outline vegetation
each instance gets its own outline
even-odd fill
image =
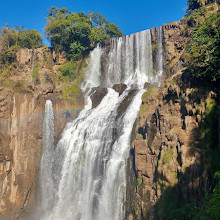
[[[6,26],[1,29],[0,34],[0,77],[3,78],[8,77],[13,74],[16,70],[16,55],[20,47],[21,48],[25,48],[34,49],[43,46],[41,34],[35,30],[30,30],[26,29],[23,27],[19,27],[11,28],[11,30],[7,24]]]
[[[141,186],[142,182],[143,182],[142,178],[138,177],[137,180],[137,185],[140,186]]]
[[[164,154],[163,157],[163,162],[165,163],[169,163],[172,158],[173,154],[172,149],[167,149]]]
[[[215,2],[219,4],[220,1],[200,0],[188,0],[188,6],[187,15],[184,19],[187,25],[186,28],[186,32],[188,36],[191,36],[190,42],[186,45],[188,53],[184,55],[185,59],[187,63],[186,67],[190,77],[194,79],[198,82],[203,82],[218,86],[218,81],[220,81],[220,58],[219,60],[220,52],[220,13],[217,4],[208,4]],[[200,7],[204,5],[208,5],[204,7]]]
[[[122,36],[122,33],[119,29],[117,25],[109,22],[104,16],[99,13],[91,12],[87,15],[83,12],[78,12],[74,13],[70,11],[66,8],[59,9],[55,7],[51,7],[48,12],[47,23],[45,30],[46,35],[52,46],[56,52],[60,52],[64,51],[68,60],[78,60],[82,56],[88,53],[95,44],[108,38]]]
[[[195,28],[192,35],[192,39],[189,46],[189,50],[188,69],[192,75],[192,76],[197,78],[201,80],[206,80],[210,82],[216,81],[220,80],[220,58],[219,60],[220,54],[220,11],[210,17],[198,27]]]
[[[206,195],[205,201],[203,206],[198,206],[194,204],[196,203],[189,203],[185,205],[181,206],[181,208],[175,209],[171,212],[169,217],[168,218],[168,219],[177,220],[204,220],[216,220],[220,219],[220,192],[220,172],[216,172],[214,177],[215,181],[215,188],[213,189],[213,193],[209,195]]]
[[[216,2],[216,3],[220,3],[220,1],[218,0],[188,0],[188,6],[187,13],[189,14],[193,12],[197,9],[198,9],[203,6],[208,4]]]
[[[67,62],[62,65],[61,66],[58,70],[59,74],[59,80],[62,81],[70,81],[74,79],[75,78],[75,74],[77,63],[73,61],[69,62]]]
[[[37,62],[34,66],[32,73],[32,78],[33,80],[31,81],[36,81],[38,77],[39,71],[39,65]]]
[[[1,80],[0,87],[1,88],[5,88],[9,89],[12,93],[17,93],[15,92],[22,93],[30,93],[32,92],[28,89],[27,88],[28,82],[25,80],[16,80],[16,81],[8,79],[3,79],[5,80]]]

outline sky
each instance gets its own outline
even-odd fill
[[[0,15],[0,28],[7,24],[11,27],[16,26],[24,26],[29,29],[37,29],[43,35],[43,29],[46,24],[46,18],[49,7],[54,6],[59,8],[64,7],[68,8],[71,12],[77,12],[84,11],[86,14],[90,11],[102,13],[111,23],[116,23],[125,35],[130,34],[151,28],[160,26],[166,23],[179,20],[184,16],[187,4],[187,0],[112,0],[104,1],[106,0],[1,0]]]

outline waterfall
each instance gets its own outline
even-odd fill
[[[152,84],[157,83],[158,77],[153,68],[153,64],[151,40],[151,31],[147,30],[141,32],[119,38],[111,39],[109,46],[98,45],[91,53],[85,73],[85,79],[81,87],[85,94],[86,105],[77,118],[67,124],[57,145],[54,148],[53,137],[53,115],[51,102],[47,101],[45,108],[44,127],[44,144],[40,176],[42,197],[41,202],[41,209],[38,219],[45,220],[121,220],[125,218],[126,184],[126,162],[129,156],[130,146],[130,135],[140,107],[142,94],[146,91],[143,87],[146,81]],[[107,93],[96,108],[92,108],[92,103],[91,96],[94,92],[94,88],[99,86],[106,87]],[[121,95],[112,88],[115,84],[125,83],[127,87]]]
[[[43,152],[41,160],[39,176],[40,176],[40,186],[42,197],[41,199],[43,208],[44,206],[48,211],[52,206],[52,201],[54,193],[53,188],[53,176],[52,165],[53,167],[52,160],[51,156],[52,157],[54,150],[54,116],[52,102],[48,99],[45,104],[45,109],[43,125]]]
[[[158,46],[157,50],[156,63],[157,79],[158,83],[159,81],[159,86],[160,84],[163,71],[163,54],[162,37],[162,27],[158,27],[157,29],[156,27],[157,42],[157,46]]]

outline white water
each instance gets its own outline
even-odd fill
[[[162,27],[157,27],[159,28],[156,28],[157,41],[157,45],[158,49],[157,47],[156,65],[156,69],[157,73],[156,76],[157,74],[156,80],[160,86],[162,77],[163,69],[163,55],[162,38]]]
[[[44,120],[43,127],[43,154],[41,160],[39,176],[40,176],[40,185],[41,193],[42,195],[46,195],[42,201],[42,207],[45,207],[46,210],[48,210],[52,207],[51,198],[52,198],[54,194],[54,190],[51,186],[53,183],[53,173],[52,168],[53,164],[52,163],[51,156],[53,155],[54,149],[54,116],[52,102],[49,100],[47,100],[45,106]]]
[[[41,203],[40,214],[37,219],[47,220],[120,220],[125,218],[126,183],[126,161],[129,155],[130,145],[130,137],[132,129],[138,113],[141,102],[141,97],[144,91],[143,87],[145,82],[155,83],[158,78],[153,69],[153,65],[151,41],[151,32],[148,30],[139,33],[111,40],[111,44],[110,51],[107,53],[105,48],[98,47],[92,51],[91,55],[85,75],[85,81],[82,86],[82,90],[86,92],[87,105],[84,109],[74,121],[68,123],[62,134],[62,136],[56,147],[54,147],[53,140],[53,115],[51,102],[47,100],[44,121],[44,145],[40,173],[41,190],[42,194]],[[99,84],[108,88],[108,92],[99,105],[93,110],[92,105],[89,95],[90,88],[99,86]],[[134,88],[132,100],[123,114],[118,115],[118,110],[119,106],[124,105],[123,102]],[[121,96],[116,91],[111,88],[115,83],[123,83],[127,84],[127,88]],[[103,58],[106,62],[103,68],[102,64]]]

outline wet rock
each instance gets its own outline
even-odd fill
[[[123,92],[124,92],[127,87],[127,85],[122,83],[120,84],[115,84],[113,87],[114,90],[119,93],[120,96]]]
[[[100,103],[104,97],[107,93],[108,92],[107,88],[100,86],[98,87],[93,89],[95,90],[91,96],[92,104],[92,108],[96,108]]]
[[[135,97],[136,91],[137,90],[131,90],[126,97],[121,103],[117,111],[117,118],[121,117],[124,113],[129,105],[133,99],[134,95]]]
[[[153,84],[151,84],[147,82],[145,82],[144,87],[144,89],[148,89],[153,86],[151,85]]]

